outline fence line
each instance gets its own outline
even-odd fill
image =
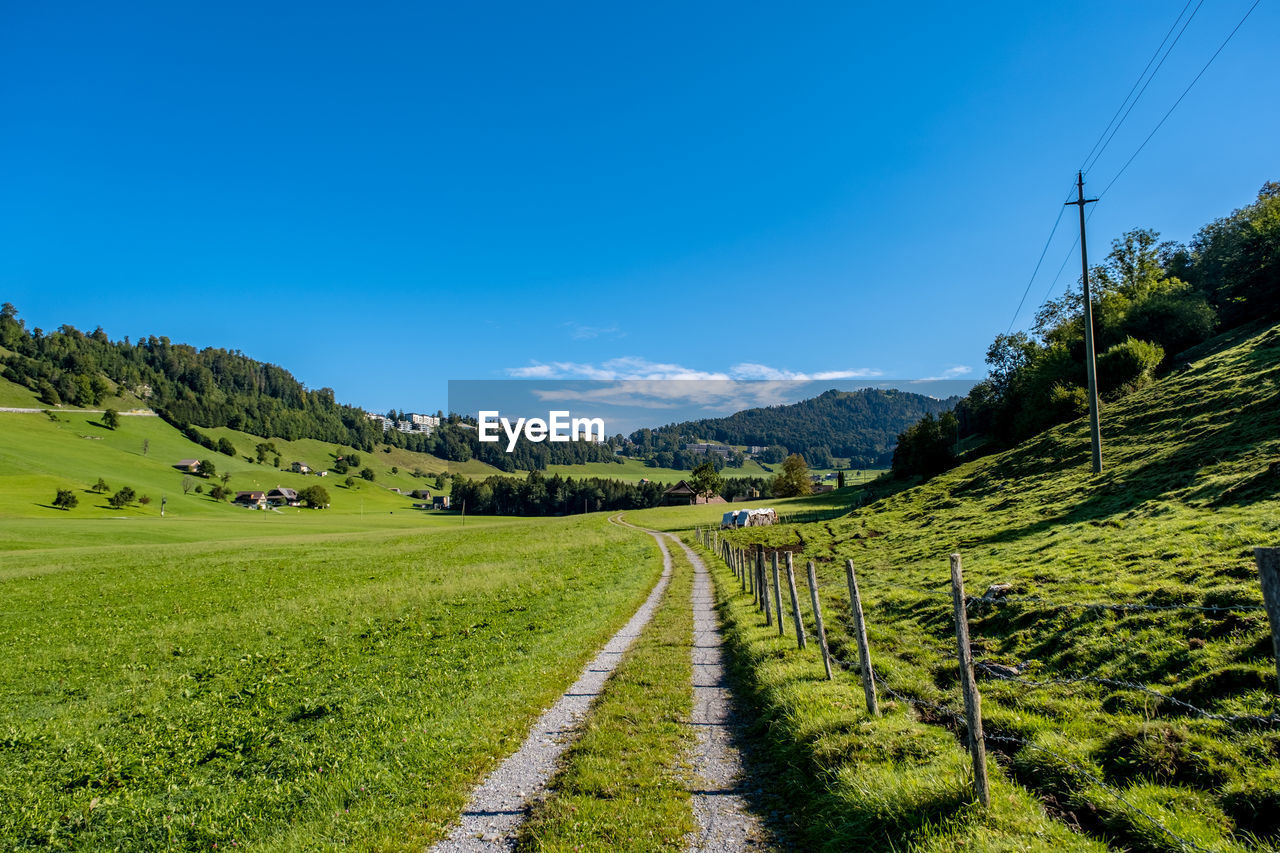
[[[1003,672],[984,662],[977,662],[974,666],[999,680],[1017,684],[1035,689],[1076,684],[1092,684],[1139,692],[1179,707],[1204,718],[1230,723],[1248,722],[1257,724],[1272,725],[1280,723],[1280,715],[1273,714],[1265,717],[1257,715],[1221,715],[1161,692],[1141,683],[1098,676],[1063,677],[1041,680],[1027,679]]]
[[[1088,768],[1071,759],[1021,738],[1003,734],[989,735],[983,732],[979,692],[973,679],[975,669],[1002,681],[1030,689],[1087,684],[1142,693],[1202,717],[1231,724],[1275,725],[1280,723],[1280,715],[1226,715],[1212,712],[1141,683],[1098,676],[1077,676],[1037,680],[1004,671],[989,663],[970,659],[968,604],[1012,605],[1031,604],[1047,609],[1072,609],[1120,612],[1250,612],[1267,610],[1277,657],[1277,677],[1280,681],[1280,549],[1259,549],[1255,551],[1265,605],[1157,605],[1138,603],[1066,603],[1049,601],[1037,597],[965,595],[959,554],[952,554],[952,594],[959,660],[966,707],[963,714],[946,705],[906,695],[887,684],[871,665],[860,598],[852,559],[847,565],[852,623],[841,625],[858,641],[859,663],[843,660],[829,651],[823,624],[813,561],[808,563],[808,579],[817,634],[808,631],[802,620],[794,577],[792,552],[785,555],[798,648],[805,649],[807,637],[819,644],[828,678],[832,677],[831,665],[862,675],[869,713],[876,714],[875,689],[910,706],[927,709],[956,726],[963,724],[973,759],[975,794],[983,806],[987,806],[985,744],[1006,743],[1043,753],[1071,767],[1186,850],[1214,853],[1170,829]],[[735,554],[742,553],[716,531],[696,529],[698,540],[733,569]],[[757,545],[754,599],[758,609],[768,609],[768,573],[763,570],[763,553]],[[947,595],[941,591],[884,581],[875,584],[931,596]],[[774,594],[780,596],[779,577],[774,574]],[[782,618],[778,611],[780,634]]]

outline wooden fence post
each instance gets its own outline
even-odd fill
[[[868,712],[874,716],[878,715],[878,703],[874,677],[870,657],[864,617],[853,560],[848,558],[846,566],[847,580],[850,597],[850,609],[854,623],[853,627],[858,649],[862,683]]]
[[[755,606],[764,612],[764,625],[770,625],[774,624],[769,619],[769,589],[764,582],[764,557],[761,544],[756,544],[754,555],[751,555],[751,569],[755,577]]]
[[[1265,607],[1269,618],[1272,633],[1273,649],[1276,660],[1277,682],[1280,687],[1280,548],[1260,548],[1255,548],[1255,555]]]
[[[806,649],[806,641],[795,581],[792,552],[787,552],[785,561],[787,578],[790,594],[793,620],[799,649]]]
[[[975,682],[967,619],[967,612],[960,554],[951,554],[950,560],[955,626],[957,639],[960,680],[963,691],[970,749],[973,763],[975,792],[982,807],[991,805],[986,763],[985,744],[981,715],[980,696]]]
[[[775,609],[777,616],[777,622],[778,632],[780,637],[784,635],[784,618],[781,611],[781,594],[779,568],[776,548],[772,553],[772,578],[774,597]]]
[[[827,643],[817,588],[817,582],[814,561],[807,561],[807,576],[815,619],[816,631],[823,660],[827,680],[833,680],[830,655]]]
[[[772,625],[772,615],[769,598],[768,582],[765,570],[765,564],[762,544],[757,544],[756,549],[756,554],[757,576],[760,581],[760,586],[762,593],[761,598],[767,627]]]
[[[755,574],[754,565],[749,565],[751,561],[749,552],[745,549],[740,551],[744,575],[748,580],[748,590],[753,599],[754,604],[757,599],[756,581]]]

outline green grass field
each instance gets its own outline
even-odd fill
[[[593,517],[496,522],[463,529],[397,530],[174,545],[117,545],[106,536],[94,547],[52,547],[0,555],[0,638],[10,662],[0,674],[0,847],[7,849],[203,850],[236,846],[259,850],[421,850],[457,815],[472,784],[523,739],[528,726],[647,594],[661,567],[649,538]]]
[[[683,849],[685,835],[694,829],[690,798],[688,757],[696,741],[690,723],[692,711],[692,568],[682,551],[672,543],[673,576],[653,620],[613,673],[583,727],[581,738],[565,755],[560,770],[550,784],[551,795],[536,807],[521,831],[521,849],[537,851],[670,851]]]
[[[835,521],[790,528],[753,528],[730,534],[737,542],[792,546],[816,562],[834,652],[853,661],[843,563],[851,557],[859,568],[875,669],[884,682],[908,697],[959,708],[947,554],[963,554],[968,593],[980,596],[991,584],[1011,583],[1010,594],[1049,602],[1255,607],[1261,602],[1251,548],[1280,544],[1280,430],[1280,327],[1239,331],[1192,354],[1192,365],[1103,410],[1105,474],[1090,474],[1087,425],[1080,421],[1058,427],[1006,453],[970,462],[922,486],[898,492]],[[1208,719],[1146,693],[1093,683],[1030,687],[983,678],[986,734],[1026,742],[992,742],[994,782],[1001,805],[985,817],[975,813],[965,786],[965,748],[946,727],[947,715],[888,701],[883,719],[868,720],[853,673],[826,684],[816,655],[761,631],[758,616],[736,605],[731,633],[742,680],[760,710],[771,749],[804,779],[824,779],[796,831],[815,842],[833,822],[840,827],[830,844],[894,846],[898,849],[1029,849],[1082,843],[1045,826],[1044,815],[1118,849],[1184,850],[1181,838],[1210,850],[1275,850],[1280,839],[1279,727]],[[1028,680],[1091,676],[1134,682],[1224,716],[1280,713],[1266,614],[1253,611],[1117,611],[1051,607],[1030,602],[974,609],[970,622],[978,661],[1014,667]]]

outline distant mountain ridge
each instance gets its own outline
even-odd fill
[[[655,447],[680,442],[707,440],[729,445],[782,446],[792,453],[802,453],[813,464],[823,456],[848,457],[854,467],[874,467],[889,464],[899,434],[928,414],[937,415],[954,407],[958,397],[944,399],[893,389],[864,388],[856,391],[829,390],[816,397],[795,403],[743,410],[725,417],[687,421],[633,434],[631,439],[642,445],[646,440]]]

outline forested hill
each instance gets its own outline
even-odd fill
[[[823,466],[824,458],[848,456],[855,467],[870,467],[886,464],[891,458],[898,434],[927,414],[939,414],[955,406],[956,398],[945,400],[903,391],[867,388],[852,392],[831,390],[811,399],[792,404],[744,410],[723,418],[696,420],[665,426],[655,430],[641,430],[630,437],[641,447],[692,441],[709,441],[732,445],[754,445],[784,449],[788,453],[801,453],[813,464]],[[773,455],[787,455],[776,448]]]
[[[195,427],[228,427],[266,438],[315,439],[372,451],[376,444],[390,444],[456,462],[477,458],[506,471],[540,469],[546,465],[615,460],[611,448],[584,442],[533,445],[523,441],[511,455],[497,444],[479,444],[474,430],[451,422],[430,434],[383,431],[380,423],[370,420],[362,409],[336,402],[332,388],[308,389],[282,367],[254,360],[240,352],[172,343],[167,337],[112,341],[101,328],[87,334],[67,324],[48,334],[40,329],[28,330],[13,304],[0,306],[0,376],[34,391],[45,404],[96,407],[109,397],[135,398],[207,448],[214,444]]]

